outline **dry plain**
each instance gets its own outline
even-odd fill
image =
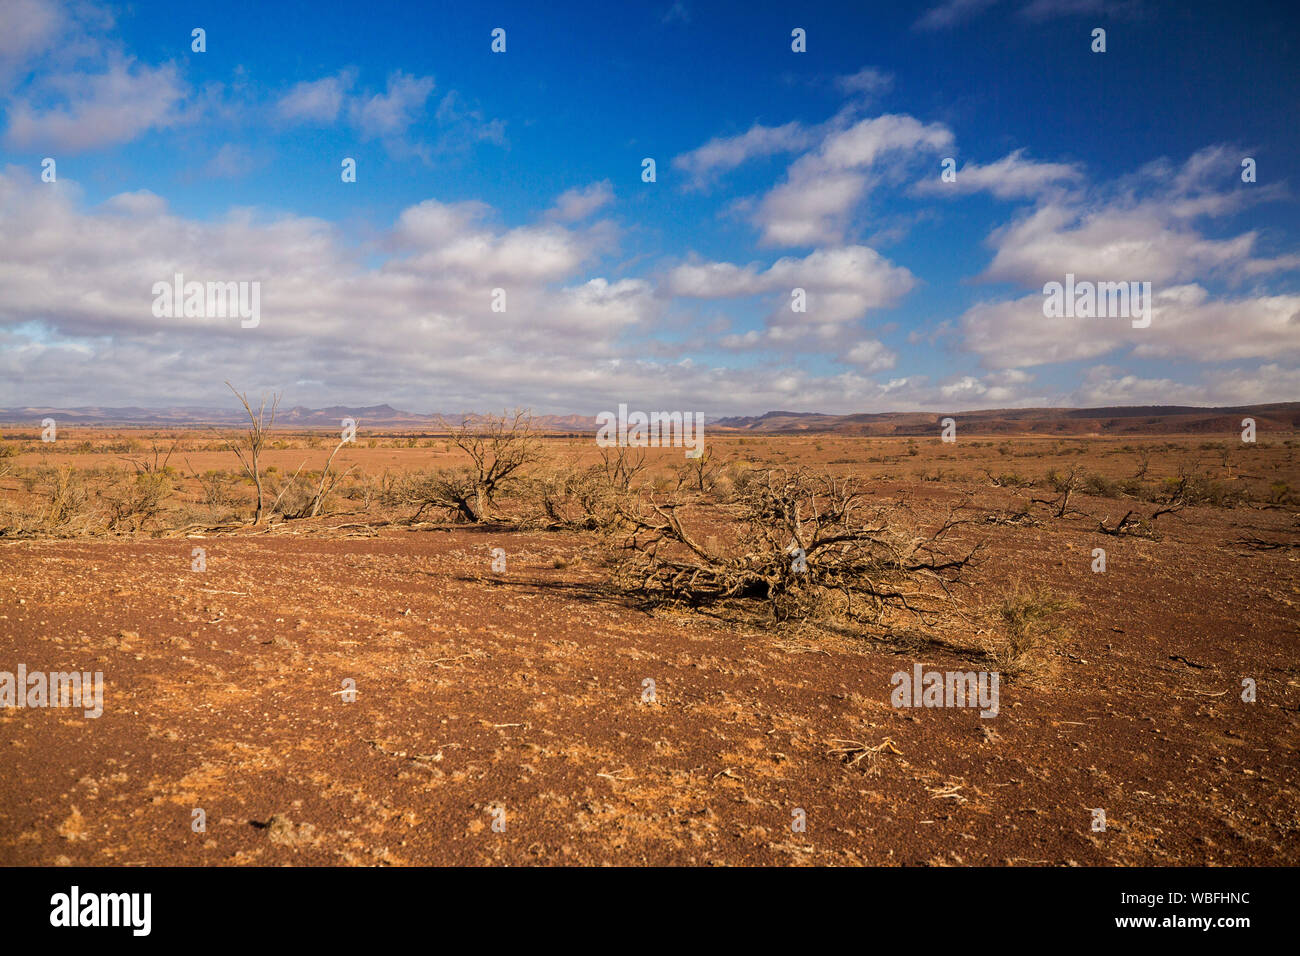
[[[407,506],[392,491],[406,476],[463,463],[461,451],[440,435],[369,435],[341,452],[335,465],[350,469],[318,516],[248,521],[252,488],[214,436],[200,431],[67,429],[52,448],[8,428],[0,461],[0,670],[102,671],[107,689],[101,718],[62,708],[0,708],[0,864],[472,864],[1271,865],[1300,863],[1300,633],[1300,467],[1295,434],[1126,437],[965,436],[959,439],[714,434],[709,441],[718,534],[725,536],[727,491],[748,470],[803,468],[853,479],[868,503],[898,509],[920,530],[961,514],[954,539],[979,550],[941,614],[923,620],[895,612],[868,626],[834,617],[774,620],[761,605],[654,600],[614,579],[619,536],[532,521],[527,490],[504,496],[499,520],[473,524]],[[1003,675],[999,713],[891,706],[891,674],[912,669],[996,670],[1008,637],[1007,600],[1027,593],[1060,599],[1014,674]],[[279,432],[263,456],[272,492],[302,465],[317,478],[333,443],[328,434]],[[161,502],[145,516],[121,513],[141,463],[174,443]],[[545,438],[540,469],[578,470],[600,461],[589,435]],[[681,449],[651,449],[636,490],[645,498],[669,493]]]

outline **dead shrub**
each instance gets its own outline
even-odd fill
[[[442,508],[459,518],[475,523],[495,520],[500,517],[496,506],[498,498],[506,496],[526,467],[541,460],[540,442],[534,432],[531,416],[527,411],[517,409],[513,413],[477,418],[465,417],[459,425],[440,424],[450,429],[450,442],[470,457],[469,466],[452,469],[440,469],[405,484],[406,502],[418,504],[417,518],[428,507]]]
[[[946,536],[962,522],[951,512],[934,532],[920,532],[904,505],[871,505],[853,480],[808,471],[773,468],[747,472],[724,508],[689,490],[690,474],[681,474],[669,494],[627,498],[617,506],[627,529],[615,578],[624,586],[652,597],[702,606],[739,601],[756,602],[778,620],[803,619],[832,615],[855,622],[881,624],[889,612],[900,611],[931,622],[945,604],[980,545],[964,549],[950,546]],[[730,529],[727,543],[719,538]]]
[[[539,513],[534,523],[551,530],[610,530],[619,526],[621,522],[619,503],[634,493],[646,463],[644,449],[619,446],[601,449],[601,462],[582,469],[553,467],[533,481],[529,489],[530,497]]]
[[[64,467],[43,467],[38,470],[34,488],[46,501],[43,517],[44,524],[53,529],[60,529],[75,523],[85,524],[90,520],[89,505],[89,491],[83,478],[75,469]]]
[[[172,485],[169,476],[162,471],[140,471],[132,476],[124,476],[110,485],[103,498],[109,510],[108,529],[114,531],[139,532],[149,522],[157,518],[172,490]]]
[[[209,512],[209,517],[215,518],[219,514],[227,513],[241,501],[234,489],[239,482],[238,478],[223,470],[209,470],[201,474],[190,465],[190,469],[192,478],[198,483],[202,500]]]

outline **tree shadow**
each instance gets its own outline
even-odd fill
[[[634,597],[609,584],[563,581],[523,580],[510,580],[498,578],[463,575],[455,575],[452,580],[468,583],[474,583],[534,594],[556,594],[572,598],[583,602],[609,605],[635,610],[641,609],[640,604]],[[427,575],[433,572],[419,572]]]

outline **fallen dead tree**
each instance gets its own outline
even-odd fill
[[[889,611],[902,611],[928,622],[951,600],[951,590],[975,556],[980,546],[958,547],[948,540],[951,531],[966,522],[951,511],[933,531],[922,532],[904,504],[873,504],[852,479],[777,468],[749,472],[723,507],[687,490],[690,476],[684,472],[667,496],[627,496],[617,503],[619,514],[627,529],[615,578],[624,586],[650,596],[700,606],[740,600],[761,603],[777,620],[827,614],[880,624]],[[728,544],[707,533],[711,526],[734,529]]]

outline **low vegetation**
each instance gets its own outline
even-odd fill
[[[598,550],[614,585],[650,605],[670,604],[779,622],[821,622],[880,631],[965,618],[964,596],[985,535],[1020,529],[1079,530],[1108,537],[1151,536],[1191,508],[1294,507],[1296,479],[1252,465],[1262,452],[1225,443],[1110,445],[1081,464],[1082,441],[1033,444],[1051,464],[1036,476],[1022,465],[1024,443],[1006,440],[929,448],[911,437],[905,441],[805,439],[824,463],[788,466],[786,442],[742,436],[712,447],[696,459],[653,455],[641,448],[594,448],[589,440],[542,439],[526,410],[441,423],[439,434],[336,438],[273,431],[280,397],[250,399],[230,386],[249,419],[244,431],[213,441],[196,432],[170,436],[81,438],[52,445],[14,434],[0,440],[0,538],[267,533],[333,533],[339,528],[424,527],[461,524],[583,536],[583,547]],[[1016,587],[996,609],[994,634],[978,650],[1010,676],[1034,674],[1049,656],[1043,651],[1064,636],[1055,621],[1071,603],[1044,591]],[[931,506],[921,509],[888,483],[919,489]],[[1266,449],[1294,466],[1294,442]],[[375,454],[402,452],[404,466],[391,467]],[[232,468],[212,467],[218,449],[233,457]],[[383,467],[363,468],[359,448]],[[58,456],[88,456],[90,465]]]

